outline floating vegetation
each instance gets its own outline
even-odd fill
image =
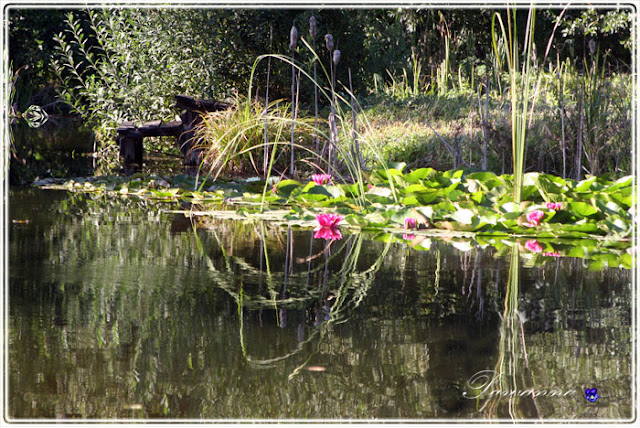
[[[174,212],[183,212],[187,215],[242,220],[263,220],[306,228],[318,227],[318,215],[340,215],[342,230],[378,232],[382,240],[402,240],[418,250],[429,237],[474,239],[477,243],[499,247],[508,246],[506,238],[518,243],[526,253],[537,259],[551,258],[563,255],[586,258],[593,253],[608,253],[603,262],[611,266],[631,267],[631,237],[635,222],[635,188],[632,175],[611,181],[605,176],[588,178],[579,182],[541,173],[524,174],[521,204],[513,203],[512,176],[458,169],[441,172],[430,168],[423,168],[403,173],[404,164],[392,164],[386,169],[375,170],[369,174],[367,186],[348,183],[339,184],[328,178],[310,177],[308,181],[284,180],[267,184],[257,178],[231,181],[197,181],[194,177],[179,175],[172,178],[148,176],[82,178],[67,181],[51,179],[34,183],[44,188],[63,189],[74,192],[96,192],[125,197],[134,197],[150,200],[176,202]],[[564,241],[580,239],[580,246],[565,245]]]

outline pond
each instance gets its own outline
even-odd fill
[[[340,241],[313,240],[313,231],[256,221],[246,222],[189,217],[169,212],[176,204],[151,203],[145,200],[32,189],[11,189],[9,197],[8,382],[6,415],[13,421],[74,419],[91,420],[352,420],[433,421],[513,419],[603,421],[633,418],[632,270],[591,264],[586,259],[549,256],[537,263],[515,243],[509,252],[468,240],[427,238],[416,249],[401,241],[381,240],[374,234],[345,234]],[[592,402],[585,398],[585,389],[597,388],[598,398]]]

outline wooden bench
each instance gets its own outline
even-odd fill
[[[230,104],[214,100],[200,100],[184,95],[175,95],[176,107],[181,111],[180,120],[172,121],[164,123],[159,120],[147,122],[138,127],[131,121],[123,122],[117,129],[118,135],[116,140],[120,148],[120,159],[125,165],[132,164],[143,165],[143,140],[146,137],[171,136],[175,137],[180,150],[184,157],[184,164],[188,166],[198,165],[201,160],[201,152],[194,147],[194,129],[202,120],[202,115],[208,112],[220,111],[230,108]]]

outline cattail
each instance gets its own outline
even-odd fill
[[[534,42],[532,45],[532,58],[533,68],[536,69],[538,65],[537,58],[537,50],[536,45]]]
[[[310,27],[309,30],[312,39],[315,39],[316,35],[316,27],[317,23],[316,22],[316,18],[313,16],[311,16],[309,20]]]
[[[294,51],[296,49],[298,37],[298,32],[297,28],[293,25],[290,32],[290,50]]]
[[[338,50],[336,49],[333,54],[333,62],[335,66],[337,66],[339,62],[341,53],[340,50]]]
[[[332,51],[334,46],[333,40],[333,36],[330,34],[326,34],[325,36],[325,40],[326,46],[329,51]]]

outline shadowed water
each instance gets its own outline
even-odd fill
[[[522,255],[519,276],[512,273],[510,254],[467,242],[430,241],[421,252],[403,243],[377,240],[375,235],[345,233],[341,241],[314,240],[312,231],[277,227],[264,223],[193,219],[163,211],[177,206],[152,204],[143,201],[38,190],[15,190],[10,193],[9,253],[8,414],[11,419],[292,419],[370,419],[435,420],[499,418],[540,419],[627,419],[632,416],[631,271],[615,268],[595,270],[580,258],[550,258],[543,266],[529,267],[528,258]],[[514,391],[498,390],[494,378],[502,362]],[[600,397],[594,404],[585,399],[584,388],[597,388]],[[518,291],[514,306],[504,295],[514,288]],[[517,314],[511,337],[506,316]]]

